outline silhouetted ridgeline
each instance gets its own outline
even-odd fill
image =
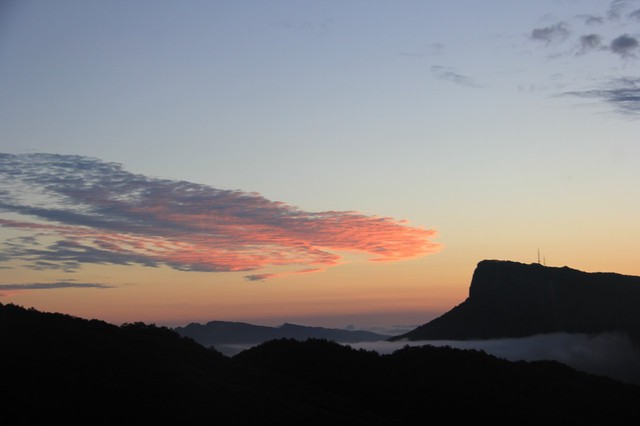
[[[204,346],[211,346],[231,344],[256,344],[276,339],[289,338],[300,340],[305,340],[310,338],[325,339],[343,343],[351,343],[383,340],[391,337],[366,331],[334,329],[319,327],[312,327],[285,323],[279,327],[260,326],[240,322],[212,321],[205,324],[192,323],[184,327],[177,327],[173,329],[180,335],[191,338]]]
[[[568,268],[548,267],[537,264],[524,264],[507,261],[485,260],[479,263],[473,275],[468,298],[462,303],[443,315],[404,335],[392,339],[397,340],[404,338],[411,340],[485,339],[508,337],[521,337],[545,333],[563,332],[572,333],[598,333],[610,331],[621,331],[627,333],[636,341],[640,341],[640,277],[608,273],[588,273]]]
[[[0,364],[3,368],[0,396],[2,424],[97,424],[352,425],[411,425],[462,421],[460,410],[464,407],[465,419],[496,424],[637,424],[640,420],[640,387],[581,373],[554,362],[513,363],[476,351],[429,347],[404,348],[389,355],[355,349],[325,340],[272,340],[228,358],[166,328],[136,323],[119,327],[95,320],[90,321],[61,314],[45,313],[12,305],[0,305]]]

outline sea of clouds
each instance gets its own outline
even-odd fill
[[[604,376],[629,383],[640,384],[640,347],[632,342],[626,334],[613,332],[594,335],[559,333],[534,335],[529,337],[482,340],[449,340],[415,341],[402,340],[394,342],[384,341],[344,343],[354,348],[374,351],[380,354],[390,354],[406,346],[448,346],[453,348],[478,350],[511,361],[529,361],[550,360],[559,362],[583,372]],[[255,345],[255,344],[216,345],[217,350],[228,356],[232,356]]]
[[[560,362],[583,372],[610,377],[621,381],[640,384],[640,348],[631,341],[626,334],[612,332],[594,335],[559,333],[535,335],[531,337],[484,340],[473,340],[459,341],[449,340],[427,341],[404,341],[390,342],[385,341],[353,343],[349,346],[359,349],[372,350],[382,354],[388,354],[405,346],[421,346],[425,345],[440,346],[447,346],[455,348],[480,350],[497,357],[513,361],[527,361],[552,360]]]

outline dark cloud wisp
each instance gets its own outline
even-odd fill
[[[599,25],[604,23],[604,19],[603,17],[589,14],[583,14],[576,16],[579,18],[583,20],[585,24],[590,25]]]
[[[537,41],[542,41],[548,44],[553,42],[562,41],[568,37],[570,33],[568,26],[563,22],[560,22],[553,25],[545,27],[540,28],[536,28],[531,31],[530,38]]]
[[[613,0],[610,5],[607,11],[607,18],[615,21],[623,19],[625,17],[631,17],[636,11],[629,11],[633,6],[639,2],[632,0]]]
[[[589,35],[584,35],[580,37],[580,43],[579,54],[585,54],[591,51],[603,48],[602,47],[602,37],[597,34],[587,34]]]
[[[585,98],[590,98],[603,101],[613,106],[617,112],[631,118],[640,118],[640,78],[625,77],[616,79],[607,84],[607,86],[603,88],[590,89],[581,91],[574,91],[562,93],[566,96],[573,96]]]
[[[0,291],[7,290],[46,290],[68,288],[92,288],[103,289],[112,288],[115,286],[99,283],[88,283],[76,282],[58,281],[60,282],[42,283],[7,284],[0,284]]]
[[[440,66],[432,66],[431,69],[432,73],[439,79],[452,82],[453,83],[464,87],[475,88],[479,88],[483,87],[475,82],[472,78],[455,72],[451,68]]]
[[[622,57],[627,57],[634,56],[634,51],[638,48],[639,44],[637,39],[627,34],[625,34],[616,38],[611,42],[610,46],[610,50],[615,53],[620,55]]]

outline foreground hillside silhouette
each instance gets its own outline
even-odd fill
[[[49,424],[58,422],[92,424],[155,424],[404,425],[449,422],[471,417],[474,421],[504,424],[629,424],[640,421],[640,387],[581,373],[554,362],[513,363],[479,352],[427,346],[401,349],[388,356],[355,349],[325,340],[273,340],[228,358],[166,328],[140,323],[119,326],[0,303],[0,360],[3,370],[0,398],[3,424]]]
[[[615,331],[627,334],[635,341],[640,343],[640,277],[609,273],[588,273],[565,267],[549,267],[538,264],[525,264],[508,261],[484,260],[479,263],[473,275],[468,298],[462,303],[436,319],[406,334],[396,337],[391,340],[484,339],[527,336],[559,332],[592,334]]]

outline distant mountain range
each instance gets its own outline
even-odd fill
[[[286,339],[271,340],[229,358],[167,328],[139,323],[116,326],[100,321],[0,304],[0,364],[3,368],[0,390],[3,425],[52,424],[141,424],[308,425],[355,426],[441,424],[469,418],[478,423],[531,425],[548,424],[640,424],[640,387],[578,372],[556,362],[510,362],[478,351],[453,349],[449,347],[406,347],[388,355],[353,348],[323,339],[294,340]]]
[[[341,343],[353,343],[385,340],[392,336],[365,331],[336,329],[305,326],[286,323],[278,327],[261,326],[240,322],[212,321],[205,324],[191,323],[184,327],[177,327],[173,329],[179,334],[192,339],[206,347],[212,346],[219,350],[225,352],[224,348],[229,345],[254,345],[275,339],[290,338],[298,340],[305,340],[311,338],[325,339]]]
[[[511,337],[520,337],[557,332],[594,334],[612,331],[625,332],[636,342],[640,342],[640,277],[608,273],[588,273],[566,267],[549,267],[538,264],[525,264],[508,261],[485,260],[478,263],[473,275],[468,297],[465,301],[439,317],[403,335],[394,337],[389,340],[430,340],[489,339]]]

